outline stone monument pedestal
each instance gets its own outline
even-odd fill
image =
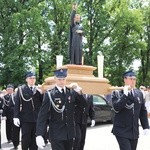
[[[63,66],[62,67],[62,68],[66,68],[68,69],[67,84],[68,85],[73,82],[78,83],[79,86],[83,88],[82,89],[83,93],[90,94],[107,94],[111,92],[110,89],[111,85],[109,84],[109,80],[105,78],[99,78],[94,76],[93,73],[93,72],[96,68],[96,67],[84,65],[76,65],[68,64]],[[49,77],[45,79],[44,83],[42,85],[42,90],[45,91],[50,88],[55,84],[54,77],[53,75],[53,77]]]

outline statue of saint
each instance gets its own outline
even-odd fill
[[[81,19],[81,16],[78,14],[76,14],[77,4],[73,4],[72,8],[71,17],[70,31],[69,44],[69,54],[70,64],[72,64],[81,65],[82,63],[82,42],[83,28],[80,23]]]

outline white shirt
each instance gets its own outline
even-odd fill
[[[56,86],[61,93],[62,93],[62,89],[64,89],[65,94],[66,92],[66,87],[64,86],[63,88],[56,85]]]

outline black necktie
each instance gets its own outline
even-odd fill
[[[134,91],[133,90],[129,91],[131,92],[131,96],[134,97]]]
[[[65,94],[63,87],[61,90],[63,95]]]
[[[30,89],[33,95],[33,87],[30,87]]]
[[[129,93],[129,96],[131,100],[134,100],[134,93],[132,89]]]
[[[65,98],[65,92],[63,88],[61,89],[63,98]]]

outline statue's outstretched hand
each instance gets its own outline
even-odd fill
[[[77,8],[77,4],[73,4],[72,6],[72,10],[76,10]]]

